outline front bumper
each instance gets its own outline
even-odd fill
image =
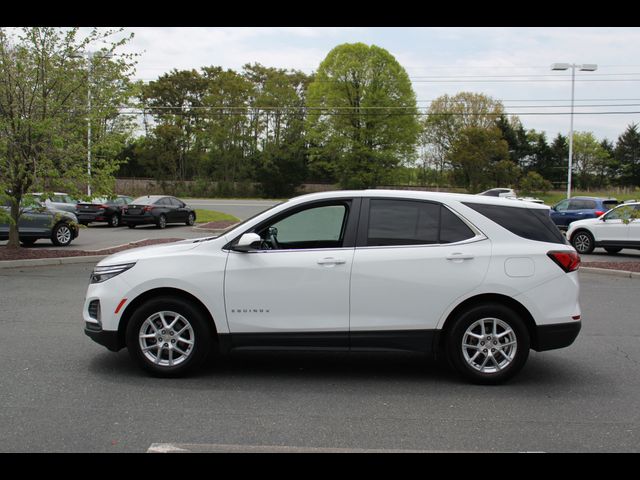
[[[567,347],[573,343],[577,337],[581,329],[581,321],[577,320],[570,323],[566,323],[546,325],[541,325],[536,328],[536,338],[533,347],[534,351],[543,351]]]
[[[107,331],[103,330],[96,324],[87,322],[85,325],[85,334],[90,337],[94,341],[112,351],[116,352],[123,348],[124,346],[120,340],[117,331]]]

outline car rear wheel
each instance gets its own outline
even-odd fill
[[[615,254],[619,253],[622,249],[623,248],[617,247],[606,247],[605,250],[610,254]]]
[[[592,253],[595,247],[595,241],[591,233],[585,230],[581,230],[573,234],[571,239],[571,243],[578,253],[583,254],[588,254]]]
[[[32,238],[29,238],[25,239],[21,239],[20,241],[24,248],[25,247],[30,247],[34,245],[37,240],[38,239]]]
[[[59,246],[68,246],[73,239],[73,233],[70,226],[65,223],[59,223],[53,228],[51,238],[54,245]]]
[[[195,215],[192,211],[188,216],[187,218],[186,225],[189,226],[193,226],[195,223]]]
[[[164,377],[179,377],[191,372],[207,358],[212,348],[212,337],[210,325],[203,313],[181,298],[154,298],[141,305],[132,316],[126,330],[126,343],[130,354],[139,366],[152,375]]]
[[[120,216],[117,214],[113,214],[113,215],[109,217],[109,226],[112,227],[118,227],[120,224]]]
[[[165,228],[167,223],[166,216],[163,214],[161,214],[158,218],[156,225],[158,228],[163,229]]]
[[[522,319],[514,311],[503,305],[493,304],[475,306],[465,311],[456,318],[446,340],[446,352],[450,365],[459,373],[474,383],[483,384],[499,384],[511,378],[522,369],[529,355],[530,340],[528,331]]]

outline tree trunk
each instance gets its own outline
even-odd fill
[[[13,220],[10,224],[9,229],[9,237],[7,245],[7,248],[20,248],[18,225],[19,218],[20,214],[20,210],[19,205],[21,199],[11,198],[10,215]]]

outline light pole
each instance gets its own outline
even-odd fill
[[[551,65],[551,70],[556,71],[562,71],[570,69],[572,70],[571,83],[571,106],[570,123],[569,146],[568,173],[567,182],[567,198],[571,197],[572,164],[573,146],[573,127],[574,105],[575,75],[575,69],[577,68],[581,71],[597,71],[597,64],[583,64],[555,63]]]
[[[87,51],[76,55],[72,55],[72,58],[86,58],[87,62],[87,173],[88,177],[87,186],[87,196],[91,197],[91,127],[91,104],[92,98],[91,93],[92,71],[92,60],[95,58],[103,59],[104,58],[110,58],[114,55],[106,54],[108,55],[100,55],[96,52]]]

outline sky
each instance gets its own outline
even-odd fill
[[[551,71],[551,63],[595,64],[599,67],[593,72],[576,71],[574,131],[591,131],[599,141],[606,138],[614,142],[630,123],[640,123],[640,27],[632,27],[383,27],[134,27],[125,29],[125,33],[133,33],[134,37],[124,50],[140,54],[135,77],[148,82],[173,69],[198,69],[204,66],[219,66],[240,71],[244,64],[257,62],[265,66],[313,72],[331,49],[340,44],[360,42],[384,48],[392,54],[409,74],[420,108],[428,108],[429,102],[444,94],[454,95],[462,91],[483,93],[503,102],[508,114],[518,114],[525,128],[546,132],[549,142],[559,133],[567,136],[570,129],[571,71]]]

